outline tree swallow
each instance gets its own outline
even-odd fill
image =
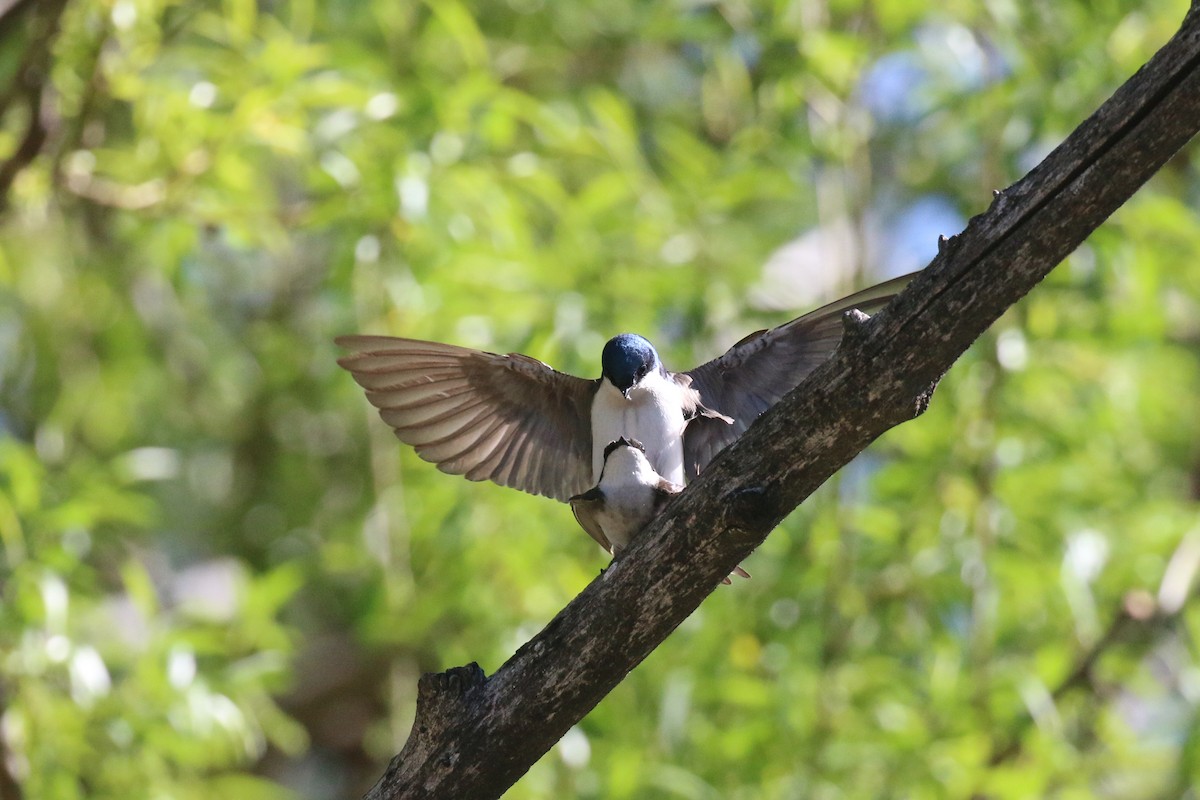
[[[586,492],[568,498],[572,510],[581,527],[608,552],[614,556],[621,550],[653,519],[658,515],[671,497],[682,490],[683,486],[666,480],[650,465],[642,442],[623,437],[608,444],[603,451],[603,465],[597,485]],[[749,578],[749,574],[738,565],[734,574]],[[730,583],[729,577],[723,583]]]
[[[591,381],[562,373],[535,359],[519,354],[500,355],[446,344],[382,336],[345,335],[335,341],[351,352],[337,362],[351,373],[399,439],[444,472],[496,483],[565,502],[600,482],[607,444],[624,438],[641,440],[650,467],[667,481],[680,485],[697,476],[716,454],[743,433],[751,423],[833,353],[842,338],[841,314],[852,307],[873,315],[912,279],[906,275],[850,296],[770,330],[759,331],[742,339],[723,355],[687,372],[668,372],[648,339],[626,333],[609,340],[601,354],[601,376]]]

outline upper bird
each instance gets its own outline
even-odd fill
[[[593,381],[561,373],[539,361],[521,354],[500,355],[446,344],[382,336],[345,335],[335,341],[351,353],[337,360],[366,391],[367,397],[399,438],[444,472],[497,483],[565,502],[600,482],[606,445],[623,438],[640,440],[652,469],[671,483],[684,484],[836,349],[842,334],[841,314],[852,307],[873,315],[912,279],[904,276],[851,295],[775,328],[748,335],[719,357],[684,373],[667,371],[652,344],[640,335],[625,333],[608,340],[601,354],[601,376]]]

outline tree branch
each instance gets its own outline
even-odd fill
[[[724,452],[605,571],[489,679],[474,665],[421,679],[416,720],[409,741],[368,796],[371,800],[426,797],[493,798],[500,795],[679,625],[741,560],[753,551],[785,515],[886,430],[923,412],[935,383],[973,341],[1122,204],[1200,129],[1200,14],[1194,7],[1173,39],[1025,178],[995,197],[986,213],[972,219],[964,232],[941,243],[939,255],[890,306],[868,321],[850,311],[846,335],[838,352]]]

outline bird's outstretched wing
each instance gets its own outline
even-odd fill
[[[684,435],[685,472],[690,479],[698,474],[718,452],[740,436],[758,416],[776,403],[835,351],[841,340],[843,328],[841,317],[845,311],[855,307],[869,315],[876,313],[909,283],[916,273],[891,280],[836,301],[773,329],[758,331],[744,338],[721,356],[685,373],[705,406],[733,418],[733,425],[700,416],[689,423]]]
[[[597,383],[558,372],[538,360],[518,354],[500,355],[439,343],[389,337],[356,335],[339,337],[336,343],[352,352],[337,360],[366,391],[366,396],[400,440],[412,446],[423,459],[435,463],[440,470],[476,481],[484,480],[564,501],[592,485],[590,407]]]

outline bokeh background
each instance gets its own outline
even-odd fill
[[[0,20],[0,798],[352,798],[367,790],[408,736],[418,675],[476,660],[490,673],[596,575],[606,559],[560,503],[442,474],[398,445],[336,362],[335,334],[384,332],[532,355],[570,373],[595,377],[602,341],[626,329],[649,335],[675,369],[711,358],[743,336],[863,285],[919,268],[1000,189],[1022,176],[1148,58],[1179,26],[1184,0],[940,0],[663,0],[293,0],[3,0]],[[721,589],[510,791],[510,798],[1194,798],[1200,775],[1200,619],[1193,580],[1200,553],[1200,180],[1189,146],[953,367],[924,417],[889,433],[793,514],[746,564],[754,579]]]

